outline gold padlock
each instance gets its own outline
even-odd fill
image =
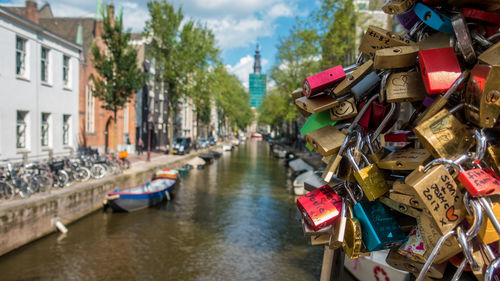
[[[386,86],[386,98],[387,102],[412,102],[424,100],[426,96],[426,90],[423,82],[422,77],[418,72],[401,72],[399,73],[392,73],[389,77]]]
[[[489,144],[487,148],[486,160],[489,165],[494,168],[497,174],[500,174],[500,146],[496,145]]]
[[[375,54],[374,69],[392,69],[403,68],[412,66],[416,64],[416,60],[419,50],[418,46],[414,45],[408,46],[400,46],[382,49],[376,51]]]
[[[343,245],[343,248],[347,256],[351,259],[357,259],[361,253],[362,245],[362,234],[360,222],[354,217],[351,206],[347,205],[347,210],[349,214],[349,218],[347,218],[345,228],[345,233]]]
[[[372,71],[373,67],[373,60],[368,60],[351,73],[334,88],[333,92],[336,97],[342,96],[348,93],[352,88],[355,85],[360,81],[368,74]]]
[[[467,85],[467,89],[465,97],[466,105],[466,118],[471,122],[478,126],[485,128],[493,128],[497,123],[500,112],[500,66],[484,65],[478,64],[472,69],[469,81]]]
[[[423,204],[423,209],[429,212],[442,236],[452,230],[461,222],[465,215],[465,208],[462,200],[463,196],[455,181],[444,165],[437,165],[425,171],[422,165],[405,178],[405,183],[412,187],[415,191],[419,199]]]
[[[379,168],[388,170],[403,171],[407,170],[410,171],[417,169],[421,165],[422,165],[431,158],[430,153],[425,149],[410,148],[406,149],[403,149],[392,152],[378,162],[377,164]]]
[[[312,131],[306,134],[305,139],[317,152],[323,156],[328,156],[337,153],[345,138],[345,134],[340,131],[332,126],[329,125],[324,127],[317,130]]]
[[[483,216],[483,222],[481,226],[480,230],[477,236],[480,241],[484,244],[490,244],[500,240],[500,236],[495,229],[491,221],[485,213]],[[495,212],[496,217],[500,218],[500,203],[497,197],[492,198],[493,207],[492,207],[494,214]],[[467,215],[466,218],[471,225],[473,221],[473,216]]]
[[[358,114],[356,104],[354,98],[349,98],[349,99],[342,101],[337,101],[333,107],[329,110],[331,119],[333,121],[335,121],[347,119],[354,117]]]
[[[298,98],[303,97],[303,90],[304,89],[300,88],[292,92],[292,95],[291,93],[293,103],[295,103],[295,102]],[[307,118],[312,114],[308,112],[297,106],[297,108],[299,112],[303,117]]]
[[[415,0],[387,0],[382,7],[382,10],[387,14],[401,14],[405,12],[411,8],[415,3]]]
[[[449,34],[442,32],[437,32],[417,42],[417,46],[418,45],[420,50],[437,49],[441,48],[454,47],[453,41],[454,37],[450,34]]]
[[[392,248],[386,258],[386,262],[391,266],[397,269],[417,274],[422,270],[424,264],[413,261],[399,253],[397,248]],[[428,271],[427,276],[439,279],[443,278],[447,263],[442,262],[438,264],[433,264]]]
[[[330,233],[326,234],[324,234],[313,236],[310,237],[310,241],[312,246],[315,246],[328,245],[328,244],[330,240]]]
[[[423,212],[417,218],[417,222],[419,229],[419,233],[420,233],[426,249],[426,257],[428,258],[432,250],[435,246],[441,236],[432,218]],[[438,264],[448,261],[449,259],[462,251],[460,246],[456,238],[457,237],[453,235],[445,241],[443,245],[438,252],[434,262]]]
[[[389,194],[389,198],[399,203],[404,204],[410,206],[414,208],[422,209],[423,205],[420,201],[416,195],[411,196],[413,195],[404,194],[392,191],[390,191]]]
[[[359,47],[359,51],[370,56],[374,56],[377,50],[387,48],[399,46],[407,46],[415,43],[413,42],[403,36],[381,28],[371,25],[370,25],[364,35],[361,42]]]
[[[452,159],[460,154],[467,152],[474,144],[473,133],[447,110],[443,109],[431,118],[423,122],[414,128],[414,132],[420,141],[429,151],[435,158],[441,158]]]
[[[485,51],[478,57],[479,62],[490,65],[499,65],[500,63],[500,42],[497,42],[497,43],[490,47]]]
[[[295,100],[295,104],[300,108],[312,114],[321,112],[329,109],[335,106],[338,102],[337,100],[327,95],[321,95],[321,96],[313,98],[310,99],[304,96],[299,98]]]
[[[382,196],[378,198],[382,203],[388,207],[405,215],[415,218],[417,218],[421,211],[408,205],[397,202],[385,196]]]
[[[375,200],[387,192],[389,189],[382,173],[378,168],[376,164],[370,163],[366,156],[361,153],[363,159],[367,166],[361,169],[358,165],[353,155],[353,148],[347,149],[347,154],[349,161],[351,165],[354,170],[354,176],[356,180],[363,190],[366,197],[370,202]]]

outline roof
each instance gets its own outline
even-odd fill
[[[94,32],[95,28],[96,20],[92,18],[40,18],[39,21],[41,26],[59,35],[67,40],[72,42],[76,42],[78,27],[80,25],[82,25],[83,45],[83,54],[87,57],[91,47],[94,37]]]
[[[24,8],[0,6],[0,16],[8,19],[13,20],[33,30],[58,41],[72,48],[79,50],[81,50],[81,46],[77,45],[74,40],[71,40],[60,35],[59,33],[47,28],[40,24],[37,24],[26,19],[24,15]]]

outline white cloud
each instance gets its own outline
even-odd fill
[[[226,65],[226,69],[227,69],[229,73],[236,75],[246,89],[250,88],[249,87],[249,74],[254,72],[253,71],[254,59],[252,55],[247,55],[247,56],[240,58],[240,60],[234,66],[228,65]],[[261,62],[262,66],[265,66],[268,62],[268,60],[262,58]]]
[[[213,30],[219,45],[223,50],[245,46],[256,43],[257,38],[272,36],[276,27],[275,20],[282,17],[292,17],[301,13],[297,7],[298,0],[201,0],[171,0],[174,5],[182,8],[186,17],[205,23]],[[135,32],[142,32],[145,24],[149,17],[146,0],[112,0],[117,10],[123,7],[124,26]],[[51,6],[52,10],[56,16],[65,17],[92,17],[96,15],[97,0],[46,0]],[[13,0],[12,4],[18,6],[24,6],[24,0]],[[45,0],[38,0],[38,6],[42,6]],[[104,4],[111,2],[111,0],[102,0]]]

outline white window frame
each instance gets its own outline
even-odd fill
[[[50,84],[51,78],[50,67],[51,63],[50,61],[51,51],[49,48],[42,45],[40,51],[40,81],[44,84]],[[45,50],[46,51],[46,55],[45,59],[43,56]],[[45,76],[44,78],[44,74],[45,72]]]
[[[16,76],[22,78],[26,78],[27,80],[28,74],[28,64],[27,66],[28,60],[28,40],[18,35],[16,35],[16,45],[15,47],[16,51],[16,55],[15,59],[16,63]],[[22,46],[24,47],[22,49],[18,48],[18,43],[19,41],[23,42]],[[18,56],[20,56],[20,60],[18,60]],[[19,72],[18,70],[19,67]]]
[[[52,114],[47,112],[43,112],[41,113],[40,126],[40,144],[42,148],[52,147],[51,146],[51,139],[52,141],[51,134],[51,125]]]
[[[124,117],[123,126],[123,132],[124,134],[128,134],[129,132],[129,128],[128,130],[129,124],[129,103],[126,103],[123,109],[123,119]]]
[[[64,88],[70,88],[71,84],[71,57],[64,54],[63,53],[62,62],[62,79]]]
[[[28,149],[29,147],[29,111],[19,110],[17,111],[16,112],[16,149]],[[23,136],[22,141],[20,141],[21,135],[20,137],[21,133]]]
[[[62,142],[63,146],[70,146],[71,144],[71,138],[72,132],[71,120],[72,118],[70,114],[63,114],[62,125]]]
[[[85,121],[86,129],[86,133],[95,133],[95,98],[93,94],[94,88],[94,86],[92,80],[89,80],[89,81],[86,88],[86,99],[85,103],[86,107]]]

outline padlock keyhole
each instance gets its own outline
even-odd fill
[[[430,20],[431,16],[432,15],[430,11],[426,13],[424,17],[424,18],[426,21]]]

